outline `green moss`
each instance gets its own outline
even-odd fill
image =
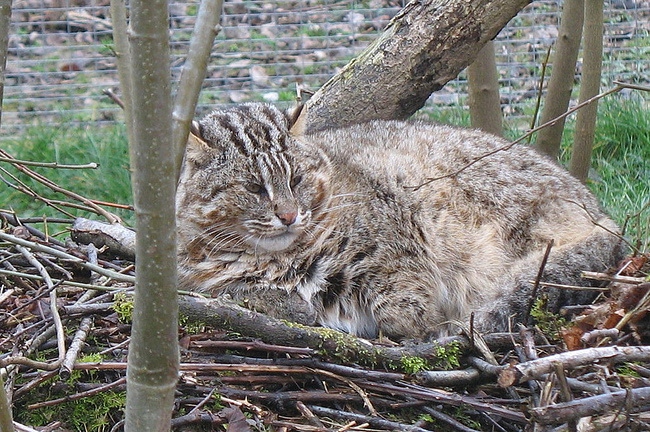
[[[131,295],[121,292],[114,294],[114,303],[112,309],[118,314],[118,318],[124,323],[131,323],[133,316],[134,303]]]
[[[121,419],[126,400],[126,392],[104,391],[88,397],[34,409],[27,409],[28,405],[72,395],[76,393],[76,383],[80,381],[89,382],[103,382],[97,378],[99,371],[92,371],[74,370],[64,384],[56,383],[57,376],[51,378],[21,397],[16,403],[15,413],[17,421],[34,426],[44,426],[55,421],[60,421],[66,429],[83,432],[100,432],[109,431],[111,426]],[[103,360],[98,353],[78,358],[80,362],[98,362]]]
[[[413,357],[405,356],[400,359],[400,369],[409,374],[414,374],[431,368],[430,364],[426,359],[419,357]]]
[[[125,392],[119,392],[105,391],[92,396],[55,405],[31,410],[17,410],[17,418],[19,422],[29,424],[33,426],[44,426],[54,421],[60,421],[70,429],[82,432],[102,432],[110,430],[110,426],[118,421],[125,406],[126,398]],[[30,401],[36,403],[39,399]]]
[[[535,319],[537,325],[546,336],[555,340],[561,339],[561,335],[560,333],[561,329],[567,325],[567,320],[558,315],[548,311],[547,306],[548,299],[546,295],[543,295],[536,299],[531,309],[530,316]]]
[[[432,362],[432,366],[439,369],[448,370],[454,369],[460,367],[460,358],[462,354],[462,348],[460,342],[452,342],[445,345],[441,345],[435,348],[435,354],[436,360]]]
[[[179,325],[186,333],[191,334],[197,334],[205,331],[207,325],[202,322],[196,322],[192,321],[186,316],[181,314],[179,317]]]

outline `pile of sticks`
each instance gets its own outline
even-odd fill
[[[479,431],[568,430],[650,430],[650,347],[645,346],[650,284],[641,276],[592,275],[588,277],[611,279],[612,295],[566,329],[563,337],[544,334],[537,328],[521,328],[512,333],[479,336],[468,329],[465,335],[429,343],[394,343],[384,340],[370,342],[336,332],[289,325],[224,301],[188,295],[179,296],[183,324],[179,330],[181,362],[174,427],[179,430],[228,424],[229,430],[327,431],[384,430],[424,431],[437,430]],[[73,403],[107,392],[124,393],[130,329],[128,313],[134,280],[133,257],[115,245],[122,245],[128,252],[133,233],[126,229],[113,232],[86,220],[54,220],[66,224],[77,242],[56,240],[35,228],[42,219],[20,219],[13,214],[1,213],[4,228],[0,233],[0,311],[0,365],[16,420],[31,418],[26,413]],[[108,413],[109,430],[120,430],[122,412],[117,408]],[[68,418],[51,419],[45,430],[69,430]],[[647,273],[647,258],[637,266],[640,275]],[[31,430],[35,427],[19,425],[18,430]],[[584,316],[592,316],[587,326]]]

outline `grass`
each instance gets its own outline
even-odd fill
[[[601,102],[595,141],[593,168],[589,186],[598,196],[606,210],[623,226],[627,221],[629,235],[634,239],[643,239],[645,249],[650,246],[650,150],[650,114],[647,97],[623,99],[608,99]],[[3,143],[3,147],[17,159],[77,164],[91,162],[98,162],[101,166],[95,170],[61,170],[33,168],[60,185],[89,198],[124,204],[132,204],[128,166],[128,153],[124,130],[120,127],[95,129],[90,126],[83,128],[73,128],[63,125],[59,128],[33,127],[18,141]],[[0,185],[0,206],[7,210],[13,209],[20,216],[63,216],[56,211],[5,185]],[[467,110],[455,108],[429,114],[433,120],[461,125],[469,125]],[[18,177],[46,198],[65,199],[23,176]],[[571,119],[567,123],[563,147],[563,160],[568,160],[573,124]],[[114,211],[128,222],[132,222],[133,214],[127,211]],[[505,134],[511,138],[519,136],[521,131],[507,130]],[[15,170],[8,164],[0,162],[0,167],[16,174]],[[15,183],[6,173],[0,173],[3,181]],[[87,213],[71,210],[75,214],[88,216]]]
[[[589,185],[599,198],[609,213],[621,224],[627,224],[627,233],[634,239],[642,239],[645,251],[650,247],[650,110],[645,99],[628,99],[630,100],[614,99],[606,101],[601,105],[594,146],[593,175]]]
[[[64,122],[59,128],[33,126],[21,137],[20,141],[3,141],[3,148],[16,159],[43,162],[57,162],[61,164],[84,164],[95,161],[100,166],[96,169],[72,170],[30,167],[46,177],[62,187],[75,192],[87,198],[115,203],[128,205],[132,203],[128,162],[128,148],[123,128],[119,127],[108,128],[78,127],[66,127]],[[63,214],[37,200],[7,185],[19,183],[10,175],[15,175],[19,180],[42,196],[50,199],[72,201],[61,194],[52,191],[17,171],[11,164],[0,162],[0,179],[3,183],[0,187],[0,206],[4,210],[14,211],[21,217],[39,216],[56,217],[65,217]],[[111,210],[130,223],[133,219],[132,213],[124,210]],[[89,213],[69,208],[71,214],[88,217]]]

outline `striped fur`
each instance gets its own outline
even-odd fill
[[[475,311],[477,325],[485,330],[506,329],[510,319],[521,319],[543,251],[552,238],[555,244],[544,279],[560,283],[579,283],[579,271],[602,269],[615,263],[623,251],[617,238],[606,231],[618,230],[585,188],[556,165],[521,145],[485,158],[455,176],[443,178],[416,190],[408,187],[422,184],[426,179],[448,175],[482,155],[506,144],[500,139],[480,132],[422,123],[376,122],[302,136],[291,130],[293,119],[270,105],[254,103],[213,112],[199,122],[200,137],[191,137],[177,194],[180,274],[183,288],[218,295],[227,294],[273,316],[310,324],[316,323],[366,337],[374,337],[381,333],[396,338],[420,338],[443,335],[455,330],[450,320],[465,321]],[[546,293],[554,309],[569,301],[584,300],[556,290]]]

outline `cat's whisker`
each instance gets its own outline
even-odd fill
[[[350,196],[355,197],[362,197],[366,196],[365,194],[353,192],[349,192],[351,193],[344,193],[333,195],[329,198],[332,199],[334,199],[346,197]]]
[[[226,236],[213,246],[207,256],[212,256],[216,252],[225,250],[223,246],[230,242],[234,239],[237,239],[238,235],[233,234]],[[233,244],[230,244],[228,249],[231,250],[236,248],[244,242],[241,238]]]

